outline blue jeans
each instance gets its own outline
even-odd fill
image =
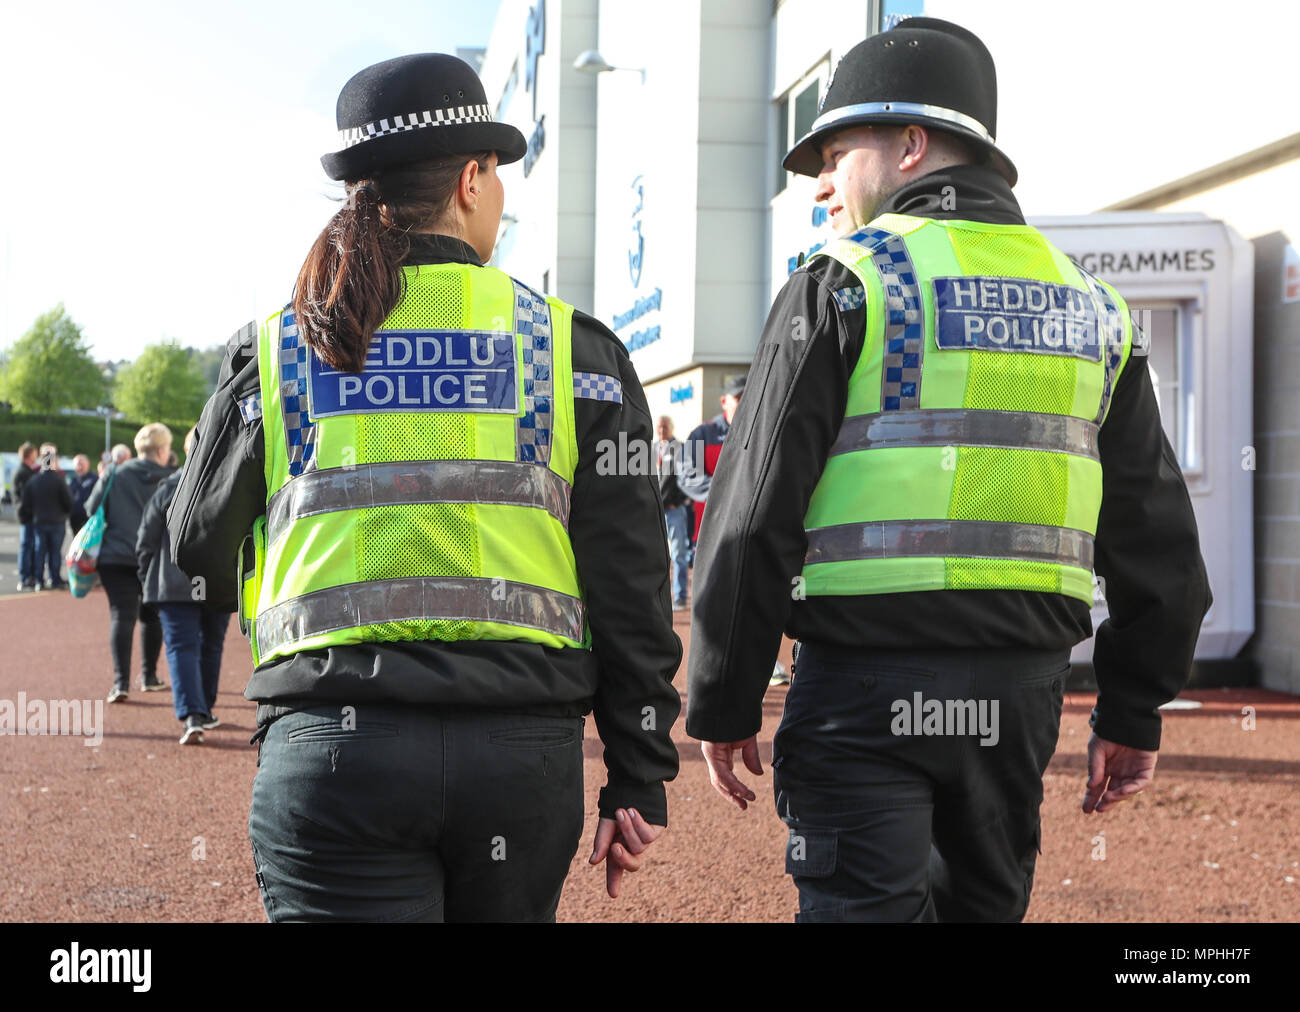
[[[171,678],[175,714],[180,721],[192,714],[206,715],[211,713],[216,699],[224,639],[230,618],[229,614],[210,610],[201,604],[180,602],[158,604]]]
[[[34,574],[35,568],[37,530],[35,523],[25,523],[20,526],[19,547],[19,572],[21,584],[28,585],[37,582]]]
[[[688,504],[664,510],[672,570],[672,589],[674,601],[683,601],[687,599],[688,585],[687,581],[689,542],[689,532],[691,513]]]
[[[1020,921],[1028,905],[1040,842],[1039,808],[1043,795],[1042,776],[1057,744],[1069,650],[994,649],[972,650],[854,650],[801,642],[781,724],[774,739],[772,768],[778,813],[789,828],[785,868],[799,890],[800,921]]]
[[[43,571],[48,573],[46,578],[53,584],[61,584],[60,570],[62,563],[62,548],[65,532],[65,523],[47,525],[34,525],[36,533],[33,578],[37,584],[41,584]]]
[[[290,713],[271,722],[261,742],[249,821],[256,877],[269,921],[553,921],[584,823],[582,718],[529,716],[466,708],[338,701]]]

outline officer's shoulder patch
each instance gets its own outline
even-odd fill
[[[246,397],[237,399],[237,403],[241,417],[245,425],[251,424],[262,417],[262,396],[260,392]]]
[[[860,285],[855,285],[841,288],[832,292],[832,297],[841,312],[845,312],[861,308],[866,303],[866,293],[864,287]]]
[[[621,403],[623,399],[621,379],[611,375],[587,372],[573,371],[574,398]]]

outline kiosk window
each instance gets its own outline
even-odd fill
[[[774,196],[786,189],[789,175],[781,165],[785,155],[798,139],[808,133],[817,117],[822,93],[823,82],[829,65],[823,63],[776,102],[777,126],[776,176],[774,190]]]
[[[1133,306],[1133,319],[1145,332],[1150,342],[1148,367],[1156,394],[1163,427],[1184,471],[1198,470],[1200,466],[1195,427],[1196,411],[1192,342],[1189,327],[1191,315],[1183,304]]]

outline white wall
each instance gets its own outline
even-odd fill
[[[700,78],[699,55],[701,23],[700,0],[676,0],[667,12],[620,0],[601,0],[599,11],[599,51],[609,63],[618,67],[645,68],[645,77],[624,71],[602,73],[598,79],[596,178],[595,307],[597,317],[612,327],[614,317],[631,309],[636,301],[662,289],[661,306],[615,331],[625,342],[633,333],[660,326],[660,339],[630,354],[642,383],[688,366],[694,349],[697,173]],[[635,243],[633,210],[638,202],[632,184],[639,176],[643,206],[640,215],[643,258],[639,284],[633,285],[627,257]]]
[[[504,213],[518,219],[502,249],[499,267],[540,291],[548,274],[550,291],[585,311],[592,311],[594,212],[595,80],[572,69],[573,61],[582,50],[595,46],[597,0],[546,0],[545,46],[537,62],[536,100],[526,87],[527,19],[538,0],[502,0],[481,74],[490,104],[494,110],[514,66],[518,74],[512,98],[502,113],[503,120],[519,128],[526,140],[533,136],[537,120],[541,120],[546,140],[530,173],[525,177],[522,160],[501,168],[506,194]]]

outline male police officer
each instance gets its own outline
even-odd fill
[[[1101,692],[1093,714],[1084,812],[1105,811],[1150,783],[1162,725],[1156,709],[1184,685],[1209,593],[1185,483],[1160,426],[1141,335],[1116,291],[1086,274],[1024,222],[1011,190],[1017,171],[995,144],[996,88],[992,57],[973,33],[937,19],[913,18],[852,48],[840,62],[813,128],[785,158],[786,169],[814,177],[837,237],[792,276],[777,298],[755,357],[755,395],[741,403],[714,479],[696,570],[687,731],[703,743],[714,788],[742,809],[756,796],[731,772],[735,750],[755,775],[764,677],[784,628],[802,647],[773,752],[777,806],[790,829],[786,868],[799,887],[802,920],[1020,920],[1027,907],[1040,835],[1041,777],[1055,747],[1070,647],[1089,635],[1094,568],[1105,580],[1111,618],[1098,629],[1094,660]]]

